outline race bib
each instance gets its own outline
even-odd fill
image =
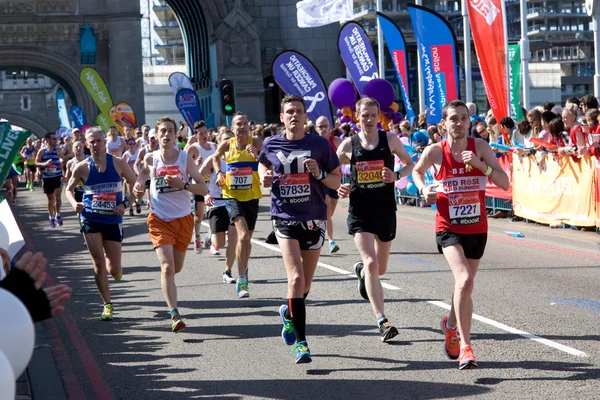
[[[55,175],[59,173],[58,165],[50,164],[50,166],[44,168],[44,170],[45,174],[50,175]]]
[[[112,193],[101,193],[93,194],[92,199],[92,212],[95,213],[109,215],[114,215],[114,210],[117,205],[117,193]]]
[[[356,166],[357,174],[357,179],[358,185],[362,188],[370,189],[375,188],[384,187],[382,172],[384,165],[384,160],[373,160],[371,161],[367,161],[357,162]]]
[[[294,203],[310,201],[311,190],[309,173],[299,173],[297,174],[283,174],[279,176],[279,184],[280,198],[286,199],[290,202]]]
[[[30,155],[29,153],[26,157],[26,160],[29,161],[34,161],[35,157],[35,156],[32,152]]]
[[[119,156],[119,150],[117,149],[113,150],[110,150],[109,152],[112,156],[117,157]]]
[[[155,186],[158,193],[169,193],[179,191],[183,190],[182,189],[170,187],[166,182],[165,177],[168,175],[177,176],[181,178],[182,176],[177,165],[171,165],[169,166],[165,166],[157,169],[154,179],[155,181]]]
[[[481,221],[481,205],[479,195],[477,192],[464,192],[466,193],[449,194],[449,211],[450,223],[454,225],[463,225],[476,224]]]
[[[248,190],[252,188],[253,178],[253,172],[251,167],[244,167],[240,168],[236,167],[232,167],[229,172],[229,190]]]
[[[206,185],[209,185],[210,183],[211,178],[211,174],[205,174],[203,178]]]

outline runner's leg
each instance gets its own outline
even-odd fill
[[[92,259],[94,270],[94,276],[96,283],[104,304],[111,303],[108,279],[107,276],[107,271],[106,260],[103,246],[102,233],[87,233],[84,235],[88,246],[88,250]]]
[[[327,219],[326,232],[327,238],[330,242],[334,240],[333,237],[333,229],[332,216],[334,213],[338,203],[338,199],[334,199],[329,196],[326,196],[327,210]]]
[[[298,240],[279,238],[278,239],[283,258],[287,276],[288,284],[287,294],[289,315],[296,335],[297,342],[301,342],[306,341],[306,314],[304,298],[305,288],[306,283],[301,250]],[[318,254],[320,252],[314,251]]]
[[[120,280],[122,273],[122,265],[121,261],[122,255],[122,243],[116,241],[104,240],[103,245],[106,255],[106,262],[107,270],[110,275],[117,280]]]
[[[236,259],[238,266],[238,270],[239,276],[245,276],[248,265],[249,260],[251,251],[251,238],[254,231],[249,231],[248,226],[244,217],[238,217],[234,219],[234,223],[237,231],[238,239],[236,249]],[[231,244],[231,237],[229,241]]]
[[[379,276],[380,271],[375,243],[375,235],[364,232],[357,232],[354,236],[354,240],[363,262],[363,268],[367,293],[374,312],[377,318],[384,315],[384,295]],[[387,242],[380,245],[387,245],[388,252],[392,242]]]
[[[161,245],[155,249],[161,266],[161,285],[163,294],[170,310],[177,308],[177,292],[174,275],[175,275],[175,258],[173,245]]]

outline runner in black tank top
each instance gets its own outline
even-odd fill
[[[356,105],[361,131],[358,135],[345,139],[337,150],[341,163],[351,163],[351,183],[341,186],[339,192],[341,197],[350,197],[348,224],[349,233],[353,235],[356,246],[364,259],[353,266],[359,281],[359,292],[363,298],[369,300],[376,316],[382,341],[386,341],[396,336],[399,332],[388,320],[384,313],[384,295],[379,276],[386,272],[391,243],[395,236],[396,226],[396,208],[394,182],[412,171],[413,162],[396,135],[377,130],[377,124],[380,108],[376,100],[369,98],[363,98]],[[398,173],[393,172],[394,166],[393,154],[397,155],[405,165]]]

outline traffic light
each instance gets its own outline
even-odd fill
[[[221,105],[222,113],[227,116],[232,116],[235,112],[235,96],[233,82],[230,80],[222,80],[219,84],[220,91]]]

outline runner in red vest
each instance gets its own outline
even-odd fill
[[[478,367],[470,342],[470,331],[473,309],[472,294],[475,275],[486,246],[488,226],[485,211],[485,189],[488,178],[500,188],[505,190],[509,189],[509,179],[497,161],[494,153],[484,139],[466,138],[469,127],[469,114],[465,103],[456,99],[443,107],[441,125],[448,134],[447,139],[427,147],[413,172],[414,182],[429,204],[436,204],[437,208],[435,227],[437,244],[443,248],[443,253],[454,275],[455,285],[450,316],[442,318],[441,327],[445,337],[445,352],[450,359],[459,359],[459,369]],[[425,187],[425,173],[434,164],[438,172],[435,178],[437,183]],[[457,326],[460,333],[460,342],[457,333]]]

